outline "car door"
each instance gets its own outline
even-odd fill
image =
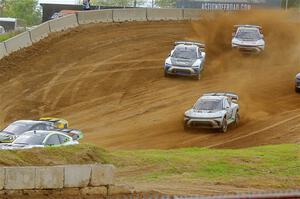
[[[61,145],[60,140],[58,134],[53,134],[47,138],[45,142],[45,145],[48,146],[57,146]]]

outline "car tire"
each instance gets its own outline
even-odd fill
[[[234,123],[236,128],[239,124],[240,122],[240,116],[238,111],[235,116],[235,122]]]
[[[295,87],[295,92],[300,93],[300,88]]]
[[[189,130],[190,128],[187,123],[188,122],[184,121],[184,130]]]
[[[164,77],[169,77],[169,75],[165,70],[164,73]]]
[[[201,74],[200,73],[198,74],[193,78],[196,80],[200,80],[201,78]]]
[[[220,132],[225,133],[227,132],[228,124],[227,125],[226,115],[222,122],[222,125],[220,129]]]

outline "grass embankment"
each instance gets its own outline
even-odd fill
[[[84,144],[82,145],[65,147],[61,148],[49,148],[14,151],[0,151],[0,165],[46,165],[69,164],[85,164],[98,162],[115,164],[118,169],[118,182],[148,183],[171,182],[196,182],[200,180],[218,185],[229,185],[259,187],[288,188],[300,188],[300,145],[293,144],[283,145],[266,146],[243,149],[226,150],[199,148],[189,148],[166,150],[133,150],[107,151],[91,145]]]
[[[0,166],[22,166],[43,165],[51,165],[74,164],[78,164],[101,163],[108,163],[105,157],[109,154],[105,150],[91,145],[83,144],[81,145],[72,146],[64,147],[56,147],[38,148],[27,150],[0,150]]]
[[[18,34],[20,34],[20,32],[9,32],[11,33],[7,33],[0,35],[0,42],[2,42],[17,35]]]

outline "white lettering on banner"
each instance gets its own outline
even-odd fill
[[[250,10],[252,5],[243,3],[242,4],[232,3],[202,3],[201,5],[201,9],[206,10],[226,10],[230,11],[231,10]]]

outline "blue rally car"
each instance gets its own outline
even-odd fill
[[[175,42],[175,46],[173,50],[171,52],[169,56],[165,61],[164,70],[164,74],[166,77],[170,75],[190,76],[196,78],[196,79],[200,79],[201,75],[201,71],[203,70],[205,59],[206,54],[205,51],[205,45],[201,43],[197,42],[187,41],[177,41],[179,42]]]

